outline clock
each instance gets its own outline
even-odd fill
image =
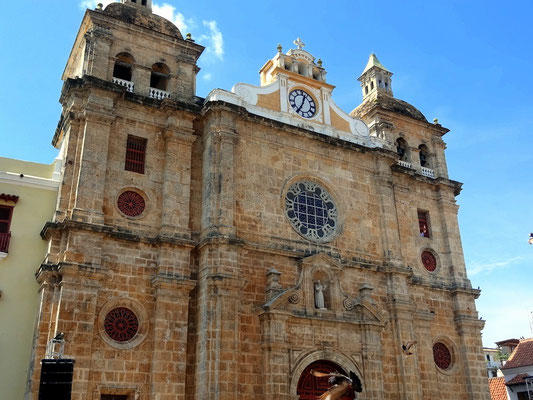
[[[314,100],[311,95],[304,91],[305,90],[297,89],[290,92],[289,97],[289,101],[291,106],[295,111],[299,115],[305,118],[312,118],[316,113],[316,106]]]

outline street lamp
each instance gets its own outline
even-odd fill
[[[528,242],[530,245],[533,244],[533,233],[530,233]]]

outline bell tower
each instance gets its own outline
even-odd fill
[[[204,48],[189,37],[185,38],[173,23],[152,13],[152,0],[124,0],[86,11],[62,76],[64,83],[61,94],[62,113],[52,143],[63,152],[65,160],[55,214],[43,229],[43,238],[48,241],[49,252],[36,273],[41,301],[35,335],[29,398],[38,398],[41,363],[49,354],[50,343],[62,331],[65,354],[76,362],[72,386],[72,399],[142,398],[159,399],[184,399],[189,293],[194,286],[191,269],[191,193],[192,149],[197,137],[194,124],[199,117],[198,100],[195,96],[197,61]],[[108,368],[114,361],[119,367]]]
[[[379,93],[381,93],[393,96],[391,81],[392,73],[383,66],[374,53],[369,56],[369,59],[365,68],[358,80],[361,84],[363,96],[363,101],[374,97]]]

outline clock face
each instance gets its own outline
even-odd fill
[[[296,89],[289,93],[289,101],[291,106],[295,111],[299,115],[305,118],[309,118],[313,117],[316,113],[316,106],[314,101],[312,97],[306,92],[300,89]]]

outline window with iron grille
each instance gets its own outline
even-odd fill
[[[11,236],[10,229],[11,220],[12,216],[13,206],[0,205],[0,252],[4,253],[8,253],[9,244]]]
[[[425,211],[418,210],[418,214],[419,228],[420,236],[423,237],[430,238],[429,221],[428,223],[429,217],[429,212]]]
[[[125,165],[125,170],[134,172],[144,174],[145,160],[147,139],[129,135],[128,135],[126,152]]]

